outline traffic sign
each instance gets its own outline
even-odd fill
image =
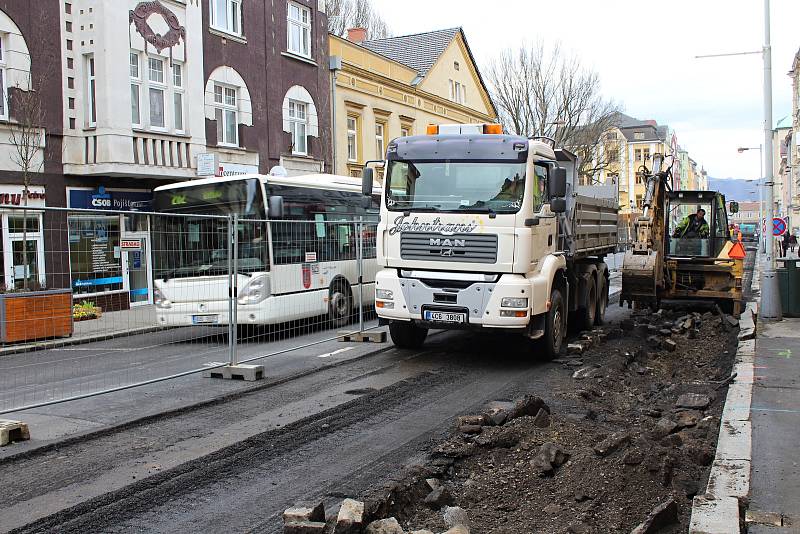
[[[775,217],[772,222],[773,228],[773,232],[772,232],[774,236],[781,236],[785,233],[787,229],[786,222],[783,218]]]

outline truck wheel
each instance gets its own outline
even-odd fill
[[[545,330],[544,335],[541,339],[542,346],[541,348],[543,360],[550,361],[560,353],[565,333],[565,311],[563,299],[560,290],[554,288],[551,293],[550,300],[551,306],[545,317]]]
[[[397,347],[407,349],[416,349],[422,346],[428,334],[428,330],[417,326],[412,322],[406,322],[394,321],[389,324],[389,331],[393,342]]]
[[[580,330],[591,330],[595,324],[595,320],[598,303],[596,282],[593,276],[590,276],[586,289],[586,306],[578,309],[578,326]]]
[[[342,327],[348,324],[352,318],[353,303],[350,289],[348,284],[339,282],[331,287],[329,294],[329,318],[330,324],[334,327]]]
[[[605,315],[608,304],[609,294],[609,285],[608,281],[604,279],[603,287],[599,294],[599,297],[597,303],[597,309],[595,315],[595,325],[599,326],[604,324],[605,320]]]

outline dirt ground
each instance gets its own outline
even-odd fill
[[[438,445],[427,463],[382,495],[394,495],[390,500],[372,507],[376,516],[396,515],[406,531],[425,528],[438,532],[447,530],[440,508],[445,504],[463,507],[468,513],[473,533],[506,534],[571,532],[576,533],[630,532],[657,506],[673,498],[677,508],[677,521],[659,532],[687,532],[693,495],[704,491],[717,440],[719,422],[736,348],[736,327],[718,315],[680,310],[662,311],[657,314],[637,314],[617,324],[603,326],[607,338],[598,340],[587,351],[562,358],[563,373],[574,376],[569,385],[558,392],[530,391],[551,405],[575,407],[566,413],[552,412],[549,417],[527,415],[512,419],[500,426],[457,427],[449,440]],[[675,405],[685,393],[699,394],[687,400],[700,404],[691,409]],[[443,489],[431,497],[430,483]],[[507,398],[494,405],[511,409]],[[406,495],[397,488],[405,483]]]

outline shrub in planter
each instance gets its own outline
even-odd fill
[[[72,313],[74,321],[81,321],[95,319],[99,318],[102,314],[102,309],[95,306],[94,302],[89,301],[85,301],[81,303],[77,303],[73,305]]]

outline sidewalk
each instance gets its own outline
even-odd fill
[[[800,532],[800,318],[786,318],[782,321],[774,323],[759,323],[759,332],[756,341],[755,378],[751,411],[752,427],[752,468],[751,493],[748,515],[758,514],[764,523],[772,522],[773,526],[751,523],[748,533],[769,533]],[[776,526],[789,523],[793,526]]]
[[[0,356],[10,354],[40,350],[98,341],[115,337],[145,333],[154,331],[164,328],[157,325],[155,308],[152,304],[115,312],[106,312],[98,319],[76,322],[74,324],[74,332],[71,337],[37,341],[29,343],[10,344],[6,346],[0,347]]]

